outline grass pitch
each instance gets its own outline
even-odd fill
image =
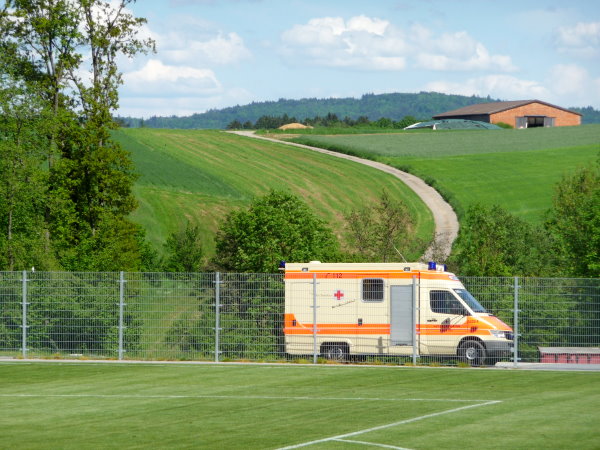
[[[379,367],[260,365],[71,363],[55,362],[2,362],[0,366],[0,428],[2,448],[300,448],[367,448],[371,446],[390,446],[396,448],[596,448],[600,437],[600,372],[543,372],[503,370]]]

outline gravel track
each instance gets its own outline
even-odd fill
[[[438,192],[419,178],[413,175],[382,163],[315,147],[280,140],[256,135],[254,131],[228,131],[231,133],[252,138],[259,139],[302,148],[349,160],[372,167],[392,175],[401,180],[417,194],[432,212],[435,225],[435,238],[433,243],[426,251],[423,257],[426,261],[435,258],[443,261],[448,257],[459,230],[459,224],[456,214],[452,208],[442,197]]]

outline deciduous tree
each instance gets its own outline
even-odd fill
[[[336,257],[338,246],[335,236],[324,221],[315,216],[306,204],[294,195],[284,192],[271,190],[267,195],[255,199],[248,208],[235,211],[229,214],[219,229],[216,239],[216,255],[213,261],[219,269],[243,272],[275,272],[280,260],[293,261],[330,260]]]
[[[167,256],[163,265],[165,270],[176,272],[198,272],[202,270],[204,253],[201,238],[200,227],[187,222],[185,227],[176,232],[171,234],[167,239],[165,245],[167,252]]]
[[[593,277],[600,277],[600,157],[595,165],[579,169],[574,174],[566,175],[556,187],[552,210],[550,211],[547,227],[558,240],[560,252],[564,255],[566,272],[574,276]]]
[[[468,276],[549,276],[557,271],[557,267],[552,249],[553,244],[550,237],[542,228],[531,225],[506,211],[498,205],[488,206],[478,204],[469,208],[465,219],[461,225],[459,236],[455,244],[450,262],[456,272]]]
[[[46,139],[39,147],[44,150],[47,173],[46,193],[43,220],[46,224],[46,248],[53,247],[59,260],[69,268],[75,260],[80,270],[100,267],[88,253],[94,248],[100,255],[112,249],[118,251],[112,238],[118,234],[122,246],[134,248],[139,240],[139,228],[128,222],[127,216],[137,207],[132,188],[135,177],[132,163],[127,152],[110,138],[110,131],[116,126],[111,115],[118,106],[118,87],[123,82],[116,63],[119,56],[130,57],[153,48],[153,41],[138,38],[138,32],[146,20],[133,17],[126,9],[134,0],[105,1],[101,0],[6,0],[0,16],[0,44],[5,60],[10,58],[12,71],[4,70],[8,65],[4,63],[2,74],[5,90],[27,85],[31,106],[39,110],[37,116],[46,119],[41,123],[29,123],[27,133]],[[116,253],[114,258],[100,257],[104,262],[118,259]],[[107,233],[108,228],[115,226],[115,233]]]
[[[363,261],[380,262],[400,261],[405,260],[401,252],[410,249],[411,243],[407,241],[407,237],[411,235],[413,221],[405,204],[400,200],[393,200],[385,190],[380,195],[378,203],[358,209],[353,210],[346,215],[346,220],[350,239],[357,250],[355,257]]]

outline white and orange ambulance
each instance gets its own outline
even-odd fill
[[[285,305],[284,328],[286,352],[291,355],[319,354],[329,359],[343,360],[353,355],[386,355],[458,357],[473,365],[481,365],[488,359],[510,356],[513,343],[513,331],[509,326],[485,310],[454,274],[447,272],[444,265],[416,263],[322,263],[314,261],[309,263],[285,263]]]

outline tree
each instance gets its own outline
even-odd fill
[[[216,255],[212,262],[220,269],[243,272],[275,272],[281,260],[291,261],[332,260],[337,256],[338,245],[335,237],[324,221],[316,217],[305,203],[295,196],[285,192],[271,190],[267,195],[255,199],[247,209],[234,211],[227,216],[217,233],[216,240]]]
[[[50,248],[44,243],[45,225],[43,213],[45,209],[47,173],[42,167],[45,160],[44,150],[48,144],[46,133],[48,121],[43,107],[44,103],[37,95],[31,84],[19,78],[19,72],[31,70],[29,63],[21,64],[13,58],[15,47],[12,43],[0,42],[0,114],[0,269],[15,270],[27,269],[34,266],[44,270],[55,266]],[[5,23],[0,15],[0,28]]]
[[[541,227],[536,227],[512,215],[498,205],[489,207],[478,204],[470,207],[464,221],[461,225],[460,233],[455,245],[455,250],[450,260],[450,264],[457,267],[457,273],[467,276],[547,276],[556,270],[552,239],[548,235]]]
[[[165,245],[168,255],[163,265],[165,270],[175,272],[198,272],[202,270],[204,252],[202,246],[200,229],[198,225],[193,225],[188,221],[185,227],[176,232],[171,234],[167,239]]]
[[[226,128],[226,129],[231,130],[233,130],[242,129],[243,127],[240,121],[236,119],[228,124]]]
[[[573,276],[594,277],[600,277],[600,156],[596,164],[578,170],[573,174],[564,176],[561,182],[557,184],[553,201],[553,207],[549,214],[547,225],[548,230],[557,238],[559,245],[559,252],[564,255],[567,272]]]
[[[408,115],[404,117],[399,121],[394,124],[395,129],[396,128],[405,128],[409,126],[418,122],[419,122],[415,117]]]
[[[111,3],[101,0],[7,0],[0,16],[0,49],[16,70],[10,73],[13,77],[7,79],[6,63],[2,68],[3,80],[8,80],[12,89],[24,85],[29,88],[31,105],[37,99],[38,116],[46,118],[42,124],[29,123],[28,133],[46,138],[42,145],[48,170],[43,218],[46,225],[46,249],[53,247],[61,264],[83,270],[100,267],[88,253],[91,249],[104,254],[111,249],[117,253],[110,257],[101,256],[100,261],[117,261],[120,245],[133,249],[139,244],[139,229],[129,222],[128,215],[137,207],[132,188],[135,177],[129,154],[110,138],[110,131],[117,126],[111,115],[118,106],[118,87],[123,82],[115,60],[120,56],[130,57],[153,48],[153,41],[138,39],[137,32],[146,20],[132,17],[125,8],[135,0],[119,0]],[[116,234],[123,241],[115,247],[113,238]],[[108,228],[115,226],[115,233],[107,233]]]
[[[346,219],[351,241],[357,249],[356,257],[364,261],[377,262],[387,262],[404,259],[399,250],[404,250],[413,246],[406,240],[411,234],[413,226],[413,221],[405,204],[400,200],[393,201],[385,189],[381,194],[377,204],[352,211],[346,215]]]
[[[374,125],[380,128],[391,128],[393,127],[393,123],[391,119],[383,117],[381,117],[381,118],[374,122]]]

